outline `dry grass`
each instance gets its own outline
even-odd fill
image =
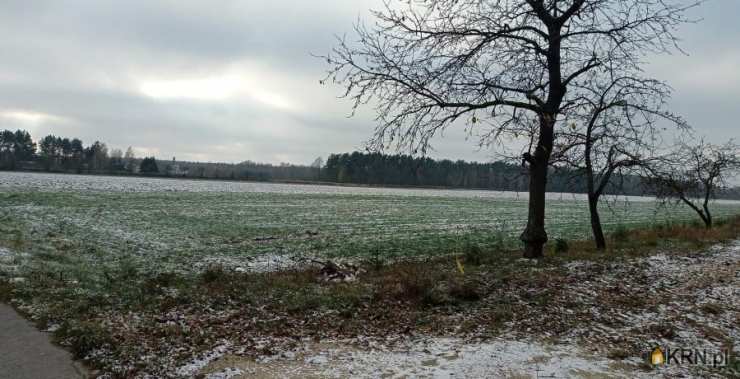
[[[722,220],[709,230],[701,225],[689,223],[676,223],[669,225],[660,224],[651,228],[617,231],[615,235],[609,236],[606,251],[597,251],[592,240],[568,241],[569,249],[567,253],[556,253],[554,243],[549,245],[548,257],[555,257],[569,259],[585,259],[590,260],[612,259],[622,257],[646,256],[657,250],[669,247],[680,250],[695,250],[703,248],[709,245],[735,239],[740,235],[740,216]]]

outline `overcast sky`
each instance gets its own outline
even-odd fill
[[[336,98],[342,89],[318,84],[327,65],[309,54],[326,54],[334,42],[334,34],[348,33],[357,17],[368,19],[368,9],[377,8],[381,0],[211,0],[193,1],[115,0],[0,0],[0,129],[28,129],[36,140],[48,134],[82,138],[86,144],[98,139],[117,149],[133,146],[139,155],[150,154],[166,159],[238,162],[243,161],[310,163],[315,157],[361,148],[374,127],[370,109],[349,120],[350,103]],[[740,97],[740,0],[713,0],[690,14],[705,19],[699,24],[682,28],[683,47],[689,54],[651,59],[650,73],[675,87],[672,110],[684,115],[699,133],[716,142],[739,137]],[[452,130],[435,143],[434,157],[487,161],[494,154],[490,151],[478,151],[461,130]]]

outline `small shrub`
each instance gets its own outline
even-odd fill
[[[449,289],[446,283],[440,283],[430,288],[425,289],[421,295],[420,299],[422,304],[429,306],[438,306],[446,304],[453,302],[453,299],[449,295]]]
[[[403,278],[402,285],[403,294],[409,299],[420,298],[428,295],[430,291],[434,286],[434,282],[430,277],[426,276],[416,276],[414,277],[409,277]]]
[[[329,309],[339,310],[341,315],[344,317],[352,316],[356,308],[365,302],[368,298],[364,288],[351,284],[346,284],[340,283],[331,287],[328,293],[326,293],[321,305]]]
[[[612,232],[611,236],[614,241],[621,242],[626,242],[629,238],[629,231],[624,225],[620,225]]]
[[[385,260],[383,256],[381,255],[381,251],[378,247],[372,251],[372,253],[368,261],[369,265],[373,270],[378,271],[383,268],[385,264]]]
[[[382,279],[380,287],[376,293],[376,300],[387,297],[397,300],[424,301],[423,298],[430,296],[430,292],[436,284],[446,279],[434,274],[439,274],[423,268],[422,265],[406,264],[401,264],[386,272]]]
[[[214,283],[222,279],[226,276],[224,269],[220,266],[210,266],[204,270],[200,275],[200,279],[203,283],[208,284]]]
[[[454,305],[463,302],[471,302],[480,300],[481,298],[475,283],[470,281],[449,278],[451,279],[438,282],[438,283],[427,288],[422,294],[420,300],[421,304],[428,306]]]
[[[68,323],[64,323],[61,328],[56,331],[54,335],[58,340],[67,342],[75,359],[82,359],[94,350],[112,342],[109,334],[100,325],[90,322],[84,321],[73,325]]]
[[[569,250],[569,246],[568,241],[562,238],[557,238],[555,241],[554,251],[559,254],[563,253],[567,253]]]
[[[484,252],[482,248],[477,244],[469,242],[464,245],[463,252],[465,262],[472,265],[481,265],[484,260]]]
[[[505,250],[506,246],[505,242],[506,238],[506,236],[503,232],[497,231],[492,236],[492,240],[490,243],[490,247],[495,251],[500,251],[498,252]]]
[[[118,273],[118,280],[131,280],[136,279],[139,273],[138,269],[133,261],[125,259],[120,262]]]
[[[320,293],[309,288],[305,288],[301,289],[289,290],[282,294],[281,298],[285,303],[287,311],[293,313],[300,313],[319,308],[325,298]]]

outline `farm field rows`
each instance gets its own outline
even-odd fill
[[[145,270],[187,271],[215,264],[250,270],[274,269],[304,257],[392,259],[402,257],[454,253],[468,243],[515,246],[526,219],[526,200],[516,194],[481,191],[444,191],[199,181],[42,174],[0,173],[0,226],[3,232],[2,245],[30,255],[21,265],[33,269],[54,267],[65,270],[75,267],[111,266],[124,263]],[[692,220],[694,216],[686,207],[660,206],[645,197],[605,202],[602,217],[607,232],[623,227],[632,228],[659,223]],[[548,225],[551,238],[580,239],[589,237],[587,205],[579,196],[555,194],[548,204]],[[713,205],[718,218],[740,213],[740,203],[720,202]]]

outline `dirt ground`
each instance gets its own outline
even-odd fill
[[[507,322],[501,334],[491,338],[479,337],[458,338],[413,334],[382,338],[357,338],[316,342],[306,338],[290,350],[278,351],[256,358],[240,356],[238,346],[223,345],[185,366],[178,372],[209,378],[341,378],[345,377],[368,378],[446,378],[453,377],[476,378],[613,378],[738,377],[740,373],[727,366],[718,367],[671,362],[656,366],[648,363],[647,354],[656,346],[666,349],[704,349],[710,353],[726,350],[740,351],[740,241],[729,245],[717,246],[701,253],[676,255],[665,253],[618,262],[575,261],[564,266],[568,279],[544,313],[533,304],[531,318],[547,319],[542,325],[550,330],[538,330],[526,315]],[[521,261],[525,265],[537,266],[535,262]],[[563,324],[565,333],[556,329]]]

